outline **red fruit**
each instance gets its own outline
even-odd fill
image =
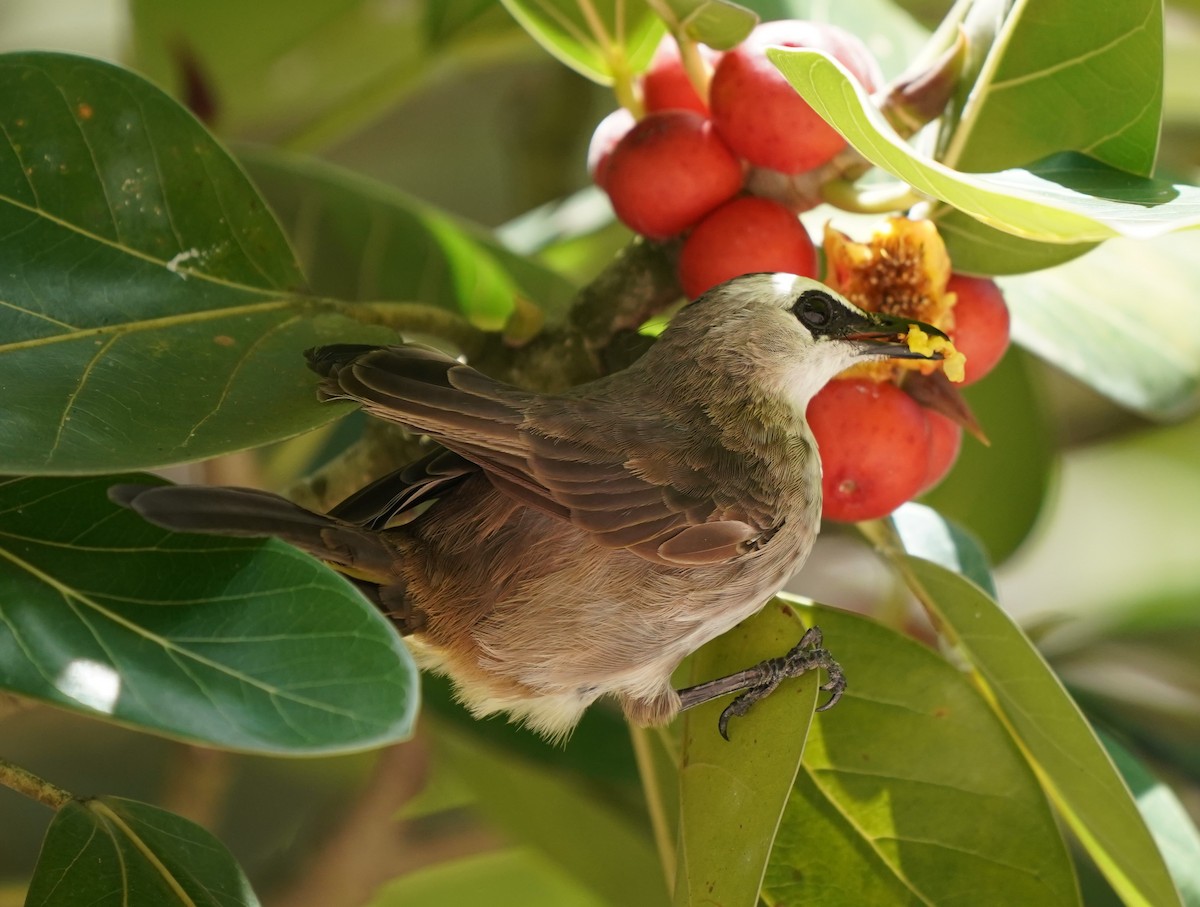
[[[867,89],[873,91],[882,80],[878,65],[859,38],[835,26],[798,20],[781,20],[760,24],[741,45],[723,55],[715,71],[709,97],[714,125],[732,149],[752,164],[790,174],[807,171],[831,160],[847,143],[798,94],[764,54],[769,46],[822,49],[842,63]]]
[[[816,439],[823,467],[823,517],[836,521],[858,521],[881,518],[916,495],[929,468],[929,423],[922,408],[895,384],[864,379],[833,380],[812,399],[806,415]]]
[[[740,190],[743,177],[741,164],[704,118],[691,111],[671,110],[650,114],[640,121],[616,144],[604,169],[604,185],[618,218],[633,230],[652,239],[666,239],[683,231]]]
[[[687,296],[694,299],[713,286],[742,274],[766,271],[778,271],[813,277],[817,274],[816,252],[807,232],[793,213],[775,201],[757,197],[743,197],[729,201],[706,216],[693,230],[682,247],[678,266],[681,284]]]
[[[1009,344],[1010,316],[1001,291],[993,280],[952,274],[947,285],[947,291],[956,293],[957,301],[953,309],[955,326],[949,333],[956,348],[966,356],[964,385],[974,383],[992,370],[1002,357]]]
[[[678,43],[669,35],[665,35],[661,41],[642,80],[643,103],[648,112],[675,109],[691,110],[707,118],[709,114],[708,105],[698,92],[686,72],[679,54]],[[705,45],[697,45],[701,58],[710,72],[720,56]]]
[[[922,493],[937,485],[950,470],[957,458],[961,447],[962,433],[961,426],[941,413],[926,409],[924,413],[929,425],[929,452],[926,472],[918,493]]]
[[[587,170],[596,185],[603,188],[609,161],[613,150],[617,144],[636,124],[637,120],[627,108],[618,108],[606,116],[597,126],[593,133],[587,153]]]

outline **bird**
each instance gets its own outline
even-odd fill
[[[863,311],[817,280],[792,274],[760,273],[734,277],[681,309],[649,349],[625,369],[558,393],[536,393],[493,379],[446,353],[418,344],[321,346],[306,352],[322,401],[352,401],[368,413],[428,437],[434,446],[426,456],[369,484],[323,514],[261,490],[194,485],[119,485],[109,496],[154,524],[176,531],[280,537],[346,574],[408,637],[420,667],[450,676],[458,698],[477,716],[503,713],[552,740],[563,740],[596,699],[613,697],[631,722],[645,726],[669,723],[681,710],[733,693],[741,694],[720,714],[719,732],[789,676],[824,668],[830,707],[846,688],[845,676],[814,627],[786,655],[681,691],[672,687],[671,674],[686,656],[759,610],[808,558],[821,524],[821,466],[805,411],[811,398],[838,373],[867,358],[940,358],[911,350],[904,340],[912,326],[944,338],[937,328],[899,316]]]

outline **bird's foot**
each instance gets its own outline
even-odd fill
[[[813,627],[806,632],[798,643],[785,656],[767,659],[752,667],[728,676],[680,690],[681,709],[687,709],[729,693],[740,693],[722,712],[718,721],[718,730],[725,739],[729,739],[727,731],[730,718],[746,715],[753,705],[774,691],[784,679],[797,677],[813,669],[824,668],[829,679],[819,688],[831,694],[828,700],[816,710],[825,711],[835,705],[841,697],[846,687],[845,676],[839,664],[823,646],[823,637],[819,628]]]

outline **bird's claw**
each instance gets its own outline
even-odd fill
[[[753,705],[774,691],[784,679],[797,677],[816,668],[824,668],[829,678],[819,688],[832,695],[816,711],[825,711],[833,707],[841,698],[846,688],[846,679],[840,665],[822,645],[823,637],[819,628],[813,627],[808,630],[794,647],[782,657],[767,659],[749,670],[757,675],[751,686],[735,698],[722,712],[718,721],[718,729],[724,739],[729,740],[727,730],[730,719],[746,715]]]

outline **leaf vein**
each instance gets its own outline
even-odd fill
[[[109,247],[119,252],[165,269],[170,270],[168,261],[150,254],[134,247],[121,244],[62,218],[37,205],[32,206],[4,193],[0,193],[0,203],[6,203],[29,213],[45,219],[59,227],[79,235],[86,239]],[[264,290],[277,292],[283,289],[272,282],[265,286],[256,286],[222,278],[206,272],[188,270],[189,275],[198,279],[212,284],[246,292],[262,293]]]
[[[271,696],[282,696],[285,691],[274,685],[194,652],[177,647],[171,640],[105,607],[99,602],[85,596],[12,553],[0,549],[0,556],[5,557],[56,591],[66,599],[73,599],[124,630],[159,646],[167,653],[177,652],[182,657],[186,657],[196,664]],[[295,703],[325,713],[339,716],[356,722],[360,720],[352,711],[306,697],[286,696]],[[95,631],[86,624],[95,636]]]
[[[52,462],[60,447],[67,424],[70,420],[72,411],[89,380],[94,369],[97,364],[122,335],[116,334],[109,337],[106,342],[99,347],[80,373],[76,386],[68,396],[58,423],[54,438],[48,450],[44,461],[47,466]]]
[[[1063,71],[1083,65],[1092,59],[1107,53],[1146,30],[1150,19],[1155,9],[1153,5],[1147,5],[1147,14],[1140,24],[1103,45],[1094,48],[1083,54],[1025,74],[1007,79],[993,81],[989,88],[994,92],[1008,89],[1051,76]]]
[[[821,785],[812,769],[802,761],[800,769],[807,773],[814,787],[824,798],[828,804],[858,836],[869,848],[879,861],[890,869],[894,877],[922,903],[931,907],[935,907],[934,903],[920,891],[912,880],[908,878],[900,866],[896,865],[877,845],[877,840],[868,833],[843,807],[841,802]]]
[[[196,422],[182,442],[178,445],[178,449],[185,449],[190,443],[202,426],[219,412],[231,393],[234,384],[241,371],[256,350],[266,343],[269,338],[277,332],[285,329],[299,320],[301,315],[294,315],[277,323],[254,339],[252,343],[245,347],[234,364],[228,371],[226,379],[216,400],[208,412]]]
[[[93,167],[93,174],[99,187],[112,223],[116,241],[120,245],[125,245],[113,202],[109,195],[108,188],[104,180],[99,162],[94,149],[75,114],[70,101],[59,83],[51,80],[55,90],[62,100],[65,108],[67,117],[75,126],[81,140],[87,151]]]
[[[2,131],[5,138],[17,161],[19,169],[27,184],[34,199],[36,205],[40,208],[41,204],[40,197],[36,187],[31,177],[31,172],[32,168],[27,166],[22,158],[17,145],[12,139],[7,129],[4,124],[0,121],[0,131]]]

